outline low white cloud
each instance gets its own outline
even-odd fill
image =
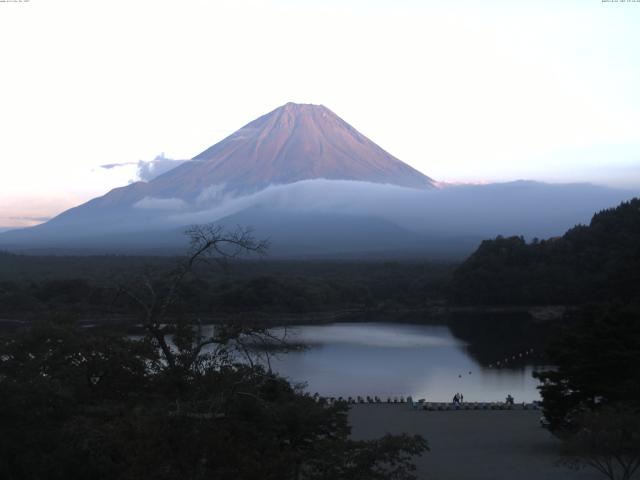
[[[158,155],[152,160],[148,161],[142,160],[135,162],[124,162],[103,164],[99,167],[105,170],[110,170],[119,169],[123,167],[136,166],[136,178],[131,180],[131,182],[138,181],[143,181],[148,182],[161,175],[184,163],[189,160],[182,160],[167,158],[163,152]]]
[[[138,161],[137,166],[137,175],[139,180],[147,182],[152,180],[184,163],[189,160],[178,160],[165,157],[164,153],[161,153],[152,160],[150,161]]]
[[[109,170],[116,168],[128,166],[133,165],[137,165],[137,162],[124,162],[120,163],[114,163],[104,164],[100,165],[100,168],[104,169]]]
[[[196,204],[208,204],[208,205],[220,203],[227,198],[225,191],[226,184],[222,183],[220,184],[212,185],[202,190],[196,199]]]
[[[357,181],[320,179],[302,181],[285,185],[274,185],[255,193],[241,196],[212,196],[208,204],[202,200],[208,195],[202,195],[201,200],[169,215],[163,219],[174,225],[183,225],[215,222],[248,209],[315,214],[342,214],[382,218],[412,231],[448,235],[477,235],[488,237],[498,235],[553,236],[561,233],[579,222],[587,223],[595,211],[612,206],[633,196],[630,191],[612,189],[586,184],[547,184],[523,181],[500,184],[445,186],[437,189],[419,190],[387,184],[377,184]],[[217,188],[207,193],[216,193]]]

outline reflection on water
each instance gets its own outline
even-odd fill
[[[379,396],[383,398],[410,395],[415,398],[425,398],[430,401],[449,401],[456,392],[463,393],[465,401],[502,401],[508,393],[515,397],[516,402],[538,400],[537,380],[532,378],[533,365],[524,361],[518,369],[490,368],[481,366],[468,352],[468,346],[453,335],[448,327],[390,323],[344,323],[336,324],[294,327],[287,330],[289,340],[312,345],[307,350],[275,355],[270,361],[273,369],[294,382],[306,382],[309,390],[327,396]]]
[[[424,335],[423,327],[412,325],[390,324],[381,324],[344,323],[335,324],[297,327],[293,329],[289,328],[287,332],[288,340],[301,342],[314,346],[321,346],[329,343],[388,348],[404,348],[437,347],[441,346],[450,347],[460,346],[462,343],[451,335],[447,327],[429,327],[434,333]],[[276,335],[280,332],[276,330]]]

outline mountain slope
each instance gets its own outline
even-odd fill
[[[309,179],[353,180],[423,189],[433,188],[434,181],[386,152],[324,106],[288,103],[253,121],[185,163],[147,182],[139,182],[113,190],[104,196],[91,201],[91,207],[113,208],[132,205],[146,198],[172,199],[176,198],[191,202],[211,201],[223,194],[244,194],[256,192],[271,185],[286,184]]]
[[[187,162],[147,182],[139,182],[113,190],[107,194],[64,212],[48,222],[34,227],[0,234],[0,248],[23,251],[37,249],[96,249],[106,251],[185,249],[185,239],[181,233],[185,226],[212,222],[256,227],[256,236],[272,238],[272,254],[285,256],[334,255],[382,252],[400,252],[404,255],[421,252],[433,256],[462,256],[471,252],[479,240],[499,234],[522,234],[528,237],[559,235],[574,223],[587,221],[593,211],[608,207],[631,197],[630,193],[591,185],[551,185],[529,182],[435,188],[432,180],[384,151],[323,106],[290,104],[262,116]]]
[[[185,226],[213,222],[233,228],[238,225],[253,227],[258,238],[271,238],[270,256],[339,256],[351,254],[386,257],[393,256],[464,257],[472,252],[484,237],[521,234],[528,238],[557,236],[576,223],[588,222],[594,211],[609,207],[632,197],[634,193],[589,185],[551,185],[532,182],[514,182],[506,184],[478,185],[422,190],[364,182],[328,180],[308,180],[270,188],[248,195],[226,198],[213,205],[174,204],[169,200],[163,200],[153,208],[132,207],[112,208],[93,208],[92,202],[66,212],[50,222],[34,227],[0,234],[0,248],[21,251],[56,249],[79,249],[103,253],[133,251],[137,253],[164,250],[183,251],[186,247],[184,234]]]
[[[195,157],[192,161],[156,179],[153,186],[165,192],[174,189],[177,182],[180,186],[179,191],[186,194],[206,187],[206,183],[223,183],[228,188],[245,192],[258,190],[272,184],[285,184],[316,178],[366,181],[376,183],[385,183],[414,188],[428,188],[434,185],[433,180],[402,162],[382,149],[324,106],[289,103],[257,119]]]

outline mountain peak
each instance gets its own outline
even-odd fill
[[[305,135],[307,143],[312,140],[322,141],[323,134],[331,128],[335,129],[333,133],[334,135],[341,130],[346,130],[365,138],[324,105],[308,104],[303,104],[288,102],[248,124],[233,134],[230,138],[241,138],[245,139],[248,132],[258,130],[264,133],[263,137],[278,135],[283,141],[285,135],[301,137]],[[303,152],[306,157],[308,152]],[[303,130],[297,130],[299,126]],[[264,131],[269,131],[268,135]]]
[[[300,112],[315,110],[329,110],[324,105],[320,104],[304,103],[288,102],[275,110],[283,109]]]
[[[335,113],[325,106],[321,104],[312,104],[288,102],[270,113],[275,114],[284,114],[298,116],[315,115],[319,115],[325,118],[330,117],[339,118]]]
[[[301,110],[322,109],[326,109],[325,105],[320,104],[302,103],[291,102],[287,102],[287,103],[278,108]]]
[[[225,190],[245,193],[259,190],[275,184],[286,184],[309,179],[350,180],[389,184],[419,189],[432,188],[435,184],[433,180],[394,157],[359,132],[324,105],[304,104],[289,102],[247,124],[225,139],[194,157],[195,161],[186,163],[152,181],[151,186],[160,190],[164,194],[185,198],[213,185],[223,185]]]
[[[179,199],[190,202],[211,194],[215,190],[218,194],[231,193],[235,195],[253,193],[273,185],[289,184],[304,180],[318,179],[359,181],[421,189],[433,188],[435,184],[433,180],[394,157],[374,143],[323,105],[303,104],[289,102],[254,120],[192,159],[144,184],[135,184],[115,190],[98,200],[99,204],[111,206],[134,203],[146,197],[161,199]]]

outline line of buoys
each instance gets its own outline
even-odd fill
[[[508,364],[510,361],[514,361],[521,358],[534,353],[534,348],[530,348],[523,351],[513,355],[505,357],[505,358],[489,364],[488,368],[500,367],[500,366]]]

